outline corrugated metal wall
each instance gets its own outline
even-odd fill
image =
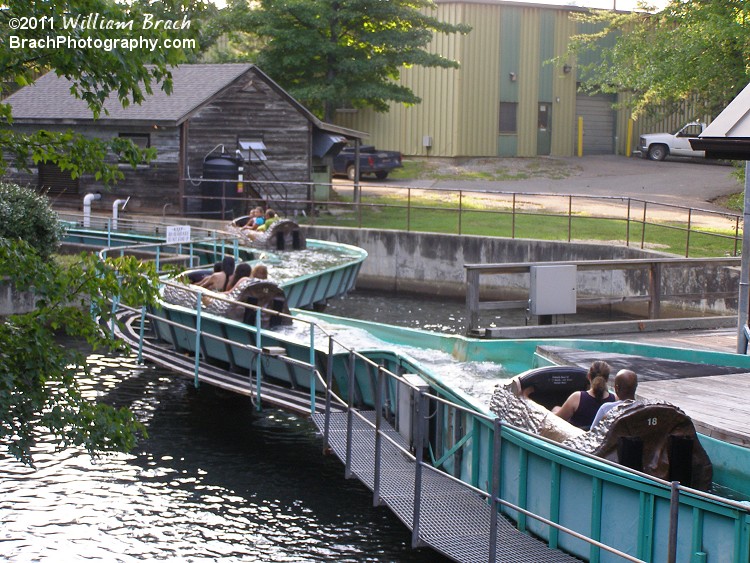
[[[417,67],[402,70],[401,82],[423,99],[422,103],[411,107],[393,103],[389,113],[380,114],[367,110],[336,114],[335,123],[371,133],[368,141],[382,148],[400,150],[406,155],[455,157],[460,156],[537,156],[539,102],[551,103],[551,155],[568,156],[574,155],[577,118],[575,106],[576,92],[576,72],[564,73],[561,64],[550,64],[550,59],[564,56],[570,36],[577,32],[577,24],[571,20],[569,7],[514,5],[510,3],[476,3],[456,1],[440,3],[431,14],[446,22],[469,24],[473,30],[467,35],[437,35],[430,46],[432,51],[461,62],[460,69],[428,69]],[[517,134],[499,134],[499,102],[517,102]],[[618,114],[618,131],[626,131],[628,112]],[[618,135],[618,143],[624,153],[625,133]],[[431,137],[432,147],[425,147],[422,140]],[[511,80],[510,73],[515,73],[516,80]]]
[[[575,133],[577,129],[577,120],[575,106],[577,86],[574,61],[568,60],[571,67],[570,72],[566,74],[563,70],[563,65],[554,65],[553,95],[554,99],[552,142],[552,155],[570,156],[574,154],[575,146]],[[555,56],[563,57],[566,52],[570,36],[575,34],[576,24],[571,19],[568,12],[559,10],[555,14]]]
[[[455,111],[456,121],[453,128],[457,138],[456,155],[487,156],[496,154],[496,143],[499,119],[499,102],[501,98],[500,83],[497,78],[498,69],[501,65],[500,37],[498,31],[500,24],[500,13],[491,5],[464,5],[465,13],[462,21],[472,27],[471,34],[464,36],[460,72],[460,94]]]
[[[456,124],[460,118],[456,109],[461,106],[462,79],[464,69],[449,69],[412,67],[402,69],[400,83],[410,88],[423,101],[419,104],[407,107],[401,104],[390,104],[389,113],[378,113],[368,109],[355,111],[337,112],[334,123],[369,133],[371,137],[366,141],[381,148],[399,150],[407,155],[442,156],[458,154],[460,138],[456,133]],[[437,34],[429,47],[430,51],[461,62],[466,36]],[[464,11],[468,7],[463,4],[442,4],[432,14],[445,22],[460,23],[465,19]],[[432,147],[425,147],[423,143],[424,137],[431,137]]]
[[[518,79],[519,85],[518,126],[518,147],[517,156],[536,156],[536,146],[538,103],[539,77],[538,69],[540,52],[539,37],[539,10],[534,8],[523,8],[521,23],[520,45],[521,53]]]
[[[495,77],[499,84],[500,102],[519,103],[519,81],[510,79],[511,75],[517,77],[520,71],[521,35],[522,8],[511,7],[503,10],[497,10],[500,19],[499,30],[499,42],[500,62],[499,71]],[[502,156],[516,156],[518,149],[518,133],[499,133],[499,123],[495,133],[497,137],[497,146],[495,154]],[[492,154],[492,147],[488,147],[488,154]],[[487,69],[492,73],[494,69]]]

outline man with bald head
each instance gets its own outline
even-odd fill
[[[603,404],[599,409],[592,423],[591,428],[593,429],[610,410],[626,401],[634,401],[637,385],[637,375],[632,370],[623,369],[618,372],[615,377],[614,382],[615,393],[617,397],[617,401]]]

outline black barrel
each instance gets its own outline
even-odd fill
[[[237,190],[240,163],[236,159],[226,156],[209,156],[204,160],[203,169],[203,180],[201,184],[202,208],[202,217],[217,219],[231,219],[244,213],[245,204]]]

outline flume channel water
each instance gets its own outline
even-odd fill
[[[158,560],[188,562],[225,561],[291,562],[341,561],[346,562],[376,561],[437,562],[446,560],[429,549],[412,550],[409,530],[386,508],[373,508],[371,493],[356,480],[344,480],[341,462],[322,453],[323,444],[310,421],[275,409],[256,414],[249,399],[206,386],[194,390],[192,382],[153,366],[138,366],[133,356],[88,355],[93,378],[81,382],[87,396],[132,409],[147,427],[149,438],[140,441],[132,455],[110,455],[92,462],[86,453],[72,448],[56,453],[48,442],[41,443],[35,453],[36,469],[27,468],[5,454],[0,455],[0,560],[17,562],[48,561],[128,562]]]

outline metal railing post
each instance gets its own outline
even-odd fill
[[[459,190],[459,200],[458,221],[458,234],[461,235],[462,233],[462,190]]]
[[[200,351],[201,323],[202,297],[202,293],[198,292],[196,296],[196,325],[195,348],[194,382],[194,387],[199,388],[199,373]]]
[[[310,383],[310,393],[311,415],[315,413],[316,405],[315,396],[316,398],[316,377],[315,354],[315,325],[310,323],[310,352],[309,361],[311,366]]]
[[[568,242],[570,242],[572,237],[572,195],[568,195],[568,201]]]
[[[417,407],[416,426],[415,449],[415,475],[412,536],[412,547],[416,548],[420,546],[420,528],[421,506],[421,494],[422,482],[423,460],[424,426],[427,421],[425,410],[426,398],[423,392],[420,392]]]
[[[492,474],[492,490],[490,524],[489,552],[488,561],[495,562],[497,553],[497,530],[500,489],[500,470],[502,441],[501,434],[502,424],[499,418],[495,418],[493,422],[493,451]]]
[[[330,447],[330,442],[329,438],[330,430],[330,415],[331,407],[333,368],[333,353],[334,343],[333,338],[329,336],[328,350],[326,372],[326,389],[325,412],[324,435],[324,439],[326,447]]]
[[[357,211],[358,221],[357,225],[361,230],[362,226],[362,198],[359,194],[356,199],[357,207]],[[354,189],[358,189],[356,186]]]
[[[643,249],[645,245],[645,233],[646,229],[647,211],[647,202],[644,201],[643,210],[642,230],[641,243],[641,249]]]
[[[512,211],[511,215],[512,215],[511,235],[511,239],[515,239],[515,235],[516,213],[516,194],[514,191],[512,198]]]
[[[352,450],[352,441],[354,398],[354,383],[355,379],[354,374],[356,357],[353,351],[350,351],[349,360],[348,389],[347,429],[346,444],[345,478],[352,478],[351,464]]]
[[[107,247],[111,247],[112,245],[111,243],[112,227],[111,221],[108,217],[107,222]]]
[[[677,549],[678,522],[679,508],[679,481],[672,481],[671,485],[670,508],[669,533],[669,539],[667,563],[676,563]]]
[[[407,232],[410,232],[411,216],[411,188],[407,188],[407,229],[406,227]]]
[[[142,366],[143,363],[143,348],[144,334],[145,324],[146,310],[146,306],[142,306],[141,311],[139,331],[139,341],[137,359],[137,363]]]
[[[630,235],[631,213],[631,198],[627,198],[627,209],[626,232],[626,246],[630,246]]]
[[[257,411],[262,411],[261,390],[262,368],[262,346],[261,323],[261,310],[259,307],[256,311],[256,320],[255,324],[256,338],[256,346],[257,350],[256,359],[256,394],[257,398],[256,407]]]
[[[686,236],[686,248],[685,257],[688,258],[689,256],[690,234],[691,232],[692,218],[692,208],[688,208],[688,222]]]
[[[739,221],[740,219],[738,215],[735,220],[735,234],[734,249],[733,256],[737,256],[738,251],[739,235]]]
[[[375,464],[374,469],[373,498],[373,506],[377,507],[381,505],[380,494],[381,461],[382,447],[381,428],[382,420],[383,398],[383,385],[384,375],[382,366],[378,366],[375,394],[375,447],[374,460]]]

